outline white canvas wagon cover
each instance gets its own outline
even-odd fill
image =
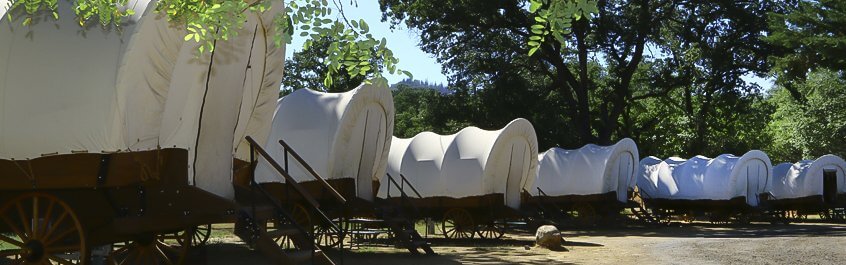
[[[846,165],[846,161],[835,155],[825,155],[813,160],[805,160],[795,163],[782,163],[775,166],[773,170],[774,174],[772,193],[775,199],[784,199],[799,198],[823,195],[823,174],[824,170],[835,170],[837,179],[837,194],[846,193]]]
[[[395,111],[391,91],[384,80],[377,80],[370,84],[364,84],[346,93],[323,93],[308,89],[299,89],[279,100],[270,135],[264,147],[276,161],[284,161],[284,151],[278,140],[284,140],[324,179],[353,178],[356,183],[358,197],[368,200],[373,200],[372,184],[385,174],[393,129]],[[284,178],[276,172],[264,161],[257,167],[256,176],[258,182],[284,182]],[[315,179],[291,158],[289,174],[298,181],[311,181]]]
[[[724,154],[712,159],[702,156],[697,156],[688,160],[672,157],[663,161],[654,157],[648,157],[643,159],[640,164],[637,179],[637,186],[643,198],[650,199],[693,200],[730,200],[735,198],[744,197],[748,205],[757,206],[759,202],[759,195],[769,193],[772,183],[772,167],[769,157],[761,151],[753,150],[739,157],[729,154]]]
[[[552,148],[539,155],[538,174],[530,193],[535,196],[539,196],[538,186],[547,196],[588,195],[596,195],[616,192],[618,201],[626,203],[629,189],[633,189],[635,184],[634,178],[639,158],[637,146],[633,140],[626,138],[610,146],[601,146],[589,144],[579,149],[569,150],[558,148]]]
[[[184,40],[184,26],[171,23],[164,14],[155,11],[157,1],[143,0],[130,0],[126,6],[136,12],[119,27],[102,27],[97,24],[80,27],[73,11],[72,2],[58,1],[59,20],[54,20],[48,11],[38,15],[28,27],[20,25],[24,16],[16,13],[11,22],[5,14],[8,0],[0,0],[3,15],[0,19],[0,159],[13,160],[34,159],[45,155],[70,154],[79,152],[102,153],[151,150],[159,148],[179,148],[189,150],[189,183],[226,198],[234,197],[231,181],[233,155],[237,152],[239,158],[245,158],[243,136],[250,135],[263,141],[269,130],[269,123],[281,78],[284,49],[273,44],[273,17],[284,9],[281,1],[274,1],[272,8],[261,14],[248,12],[246,22],[235,38],[216,42],[214,52],[198,55],[198,43]]]
[[[537,167],[536,155],[538,146],[535,131],[531,123],[524,119],[516,119],[500,130],[490,131],[472,127],[465,128],[455,134],[444,136],[429,132],[423,132],[410,139],[397,139],[397,144],[391,151],[389,162],[390,173],[397,179],[401,172],[424,197],[443,197],[460,198],[503,193],[505,205],[514,208],[520,208],[520,195],[523,189],[532,185]],[[386,188],[380,190],[380,197],[386,197]]]

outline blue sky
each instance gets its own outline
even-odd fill
[[[433,56],[422,51],[418,46],[419,35],[410,30],[404,28],[398,28],[392,31],[389,22],[381,22],[381,11],[377,0],[358,0],[358,7],[349,5],[349,1],[341,0],[344,5],[344,12],[347,18],[351,20],[364,19],[368,24],[371,32],[377,40],[385,37],[388,41],[388,46],[399,60],[399,68],[411,72],[415,79],[420,80],[428,80],[429,82],[447,84],[447,78],[442,72],[442,66],[435,60]],[[293,52],[301,50],[305,38],[295,34],[291,45],[287,46],[286,58],[291,58]],[[391,75],[386,72],[384,74],[391,84],[395,83],[407,78],[403,75]]]

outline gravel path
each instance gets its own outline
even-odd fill
[[[389,247],[366,247],[345,255],[345,264],[381,265],[386,264],[414,265],[467,264],[671,264],[846,264],[846,225],[803,224],[783,226],[766,225],[762,224],[728,228],[701,224],[679,226],[579,231],[564,231],[566,251],[552,251],[534,247],[526,249],[526,245],[531,244],[534,236],[526,234],[508,234],[504,241],[471,241],[459,242],[437,239],[431,240],[439,256],[431,257],[409,255],[406,251]],[[196,264],[269,264],[257,253],[229,240],[219,240],[205,250]]]

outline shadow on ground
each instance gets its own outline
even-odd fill
[[[693,223],[687,224],[673,223],[668,226],[656,226],[602,229],[591,229],[565,230],[561,232],[566,236],[594,236],[617,237],[633,236],[648,237],[668,237],[691,238],[697,237],[706,238],[745,238],[778,237],[823,236],[846,236],[846,226],[839,224],[822,224],[818,223],[812,224],[807,223],[784,225],[763,224],[735,225],[719,225],[707,223]]]

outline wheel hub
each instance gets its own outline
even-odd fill
[[[37,240],[33,240],[28,242],[24,245],[23,252],[22,256],[29,262],[37,262],[43,259],[45,252],[44,244]]]

